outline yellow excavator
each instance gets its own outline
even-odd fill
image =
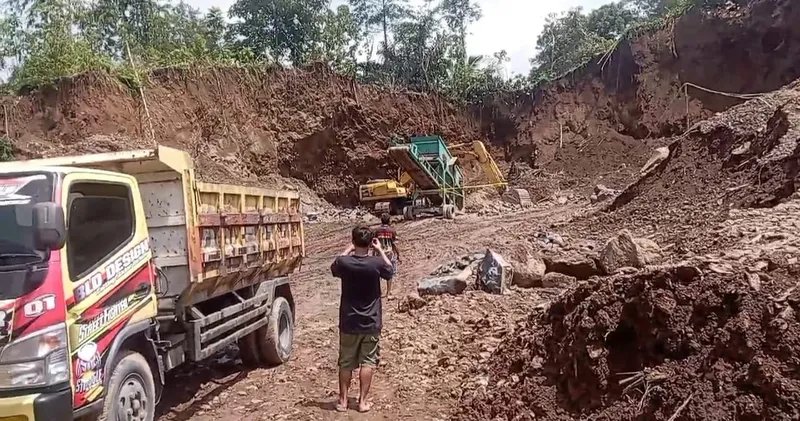
[[[400,215],[412,196],[414,186],[411,177],[408,173],[403,172],[397,179],[377,179],[369,180],[359,187],[359,198],[361,203],[377,214],[387,212],[391,215]],[[500,193],[504,193],[507,189],[507,182],[495,161],[489,153],[483,141],[475,141],[470,143],[465,143],[449,146],[449,151],[460,160],[466,162],[477,161],[486,175],[491,185],[496,186]]]
[[[363,206],[370,208],[376,214],[380,214],[385,212],[391,215],[401,215],[404,208],[410,199],[413,188],[413,184],[411,176],[404,171],[399,177],[399,181],[394,179],[372,179],[359,186],[359,199]]]

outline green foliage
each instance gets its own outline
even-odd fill
[[[559,76],[583,64],[593,56],[614,49],[618,40],[664,25],[691,8],[715,6],[724,0],[625,0],[605,5],[586,14],[580,7],[549,16],[536,44],[538,48],[530,75],[504,76],[504,69],[510,58],[504,50],[491,56],[470,56],[466,45],[470,26],[482,17],[476,0],[424,0],[422,5],[412,9],[409,0],[351,0],[331,11],[330,0],[236,0],[226,16],[220,8],[212,8],[204,14],[180,0],[0,0],[0,69],[11,77],[1,88],[5,92],[51,84],[62,77],[92,70],[111,72],[133,89],[146,82],[147,70],[160,67],[280,65],[297,66],[321,60],[337,72],[356,77],[360,81],[441,94],[463,104],[481,101],[488,93],[527,89]]]
[[[5,162],[14,160],[12,141],[6,136],[0,136],[0,162]]]
[[[232,24],[232,30],[238,37],[237,46],[251,49],[258,58],[268,58],[280,63],[287,61],[296,66],[306,63],[310,58],[319,40],[328,7],[328,0],[237,0],[231,8],[229,13],[232,18],[239,18],[238,22]]]
[[[529,77],[533,85],[556,78],[584,65],[591,59],[601,54],[612,52],[623,38],[631,37],[665,27],[669,23],[696,7],[710,8],[723,4],[726,0],[622,0],[604,5],[588,13],[584,13],[581,8],[574,8],[559,15],[555,14],[548,16],[544,29],[537,39],[537,55],[531,59],[532,69]]]
[[[325,62],[336,71],[351,76],[355,76],[357,63],[358,42],[360,34],[359,26],[349,7],[343,5],[338,7],[335,11],[327,10],[322,21],[320,38],[314,52],[314,59]]]

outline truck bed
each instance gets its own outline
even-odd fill
[[[160,296],[167,299],[159,300],[159,306],[191,305],[271,278],[287,276],[300,266],[304,253],[304,235],[300,209],[300,200],[298,191],[201,182],[196,179],[193,162],[186,152],[162,146],[151,149],[73,156],[47,159],[22,161],[22,165],[57,167],[78,167],[113,171],[132,175],[137,179],[150,234],[150,247],[165,281],[159,287]]]

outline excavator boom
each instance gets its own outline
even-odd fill
[[[495,161],[488,151],[485,145],[482,141],[475,141],[470,144],[468,143],[456,145],[450,148],[453,153],[461,157],[466,156],[470,156],[477,160],[492,185],[496,185],[501,191],[507,190],[507,182]],[[467,148],[471,146],[471,151]]]

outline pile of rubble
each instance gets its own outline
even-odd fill
[[[775,265],[761,274],[762,288],[753,288],[746,266],[730,263],[729,271],[721,272],[710,262],[697,261],[649,269],[630,275],[622,274],[581,283],[544,309],[534,313],[503,341],[488,366],[475,373],[455,420],[494,419],[514,420],[631,419],[666,420],[749,419],[800,420],[800,379],[795,369],[800,332],[800,294],[797,267]]]
[[[566,288],[576,285],[578,281],[598,276],[607,276],[623,273],[633,273],[660,262],[662,258],[662,251],[652,240],[632,236],[627,230],[623,230],[599,249],[592,242],[581,242],[573,246],[567,244],[563,237],[554,233],[541,233],[534,238],[540,247],[539,252],[524,253],[524,259],[518,254],[513,258],[507,258],[496,251],[489,249],[482,253],[466,254],[436,268],[429,277],[419,281],[416,293],[409,294],[399,303],[399,311],[403,313],[422,308],[427,304],[425,297],[444,295],[459,295],[470,289],[480,290],[492,294],[505,294],[516,288]]]
[[[305,210],[303,217],[304,222],[309,223],[322,223],[345,222],[360,222],[368,224],[377,222],[379,219],[368,210],[363,208],[345,209],[332,207],[324,208],[317,207]]]

